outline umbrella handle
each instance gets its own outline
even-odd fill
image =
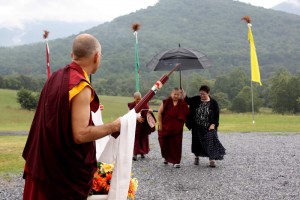
[[[152,98],[155,95],[158,90],[160,90],[163,85],[164,84],[166,83],[169,78],[169,77],[180,65],[180,63],[177,63],[175,66],[169,73],[162,76],[159,81],[156,82],[153,86],[148,92],[134,108],[136,113],[139,113],[142,109]]]
[[[181,82],[181,70],[179,71],[180,75],[180,89],[182,89]]]

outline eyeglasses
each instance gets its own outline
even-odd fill
[[[208,94],[204,92],[200,92],[200,94],[199,92],[200,96],[204,96],[208,95]]]

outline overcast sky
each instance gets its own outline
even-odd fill
[[[84,1],[68,0],[0,0],[0,28],[6,27],[7,28],[22,28],[23,24],[26,22],[41,20],[56,20],[70,22],[74,21],[81,22],[97,22],[102,23],[106,21],[110,21],[116,17],[134,12],[139,9],[155,5],[159,0],[84,0]],[[238,0],[256,6],[261,6],[266,8],[270,8],[284,1],[285,0]],[[296,0],[288,0],[291,1],[298,1]]]

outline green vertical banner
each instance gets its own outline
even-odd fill
[[[140,72],[139,60],[138,51],[138,32],[140,25],[138,24],[134,24],[133,23],[132,28],[134,32],[135,40],[135,71],[136,87],[136,91],[139,92],[140,90],[139,78]]]
[[[139,72],[140,74],[139,67],[140,69],[139,65],[139,61],[138,50],[138,45],[137,32],[135,32],[136,39],[135,48],[135,68],[136,84],[136,90],[138,93],[140,89],[139,78]]]

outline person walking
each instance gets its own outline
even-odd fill
[[[155,118],[153,114],[152,114],[152,110],[150,109],[148,104],[146,104],[140,113],[138,113],[137,121],[136,126],[135,139],[134,143],[133,158],[134,161],[137,161],[137,155],[139,155],[140,154],[142,159],[144,159],[146,154],[148,154],[150,150],[149,143],[149,134],[150,134],[155,131],[155,126],[150,127],[147,120],[147,116],[148,114],[153,115],[152,116],[155,121]],[[128,103],[128,106],[129,110],[133,109],[140,101],[142,98],[142,96],[140,92],[135,92],[133,96],[134,100],[133,102]]]
[[[192,131],[192,142],[191,149],[195,156],[194,164],[199,166],[199,157],[209,157],[209,167],[216,167],[216,163],[215,160],[222,160],[225,153],[225,149],[218,139],[217,131],[219,124],[219,106],[216,100],[210,96],[210,88],[206,85],[202,85],[199,90],[199,95],[192,97],[188,97],[183,89],[183,97],[186,102],[189,106],[190,110],[190,114],[187,118],[186,126]]]
[[[180,165],[182,153],[182,149],[183,127],[187,116],[189,112],[188,106],[185,101],[181,97],[181,92],[179,88],[174,88],[171,93],[170,97],[166,99],[161,103],[158,113],[158,138],[161,150],[161,154],[164,160],[164,164],[172,163],[175,168],[180,168]]]

